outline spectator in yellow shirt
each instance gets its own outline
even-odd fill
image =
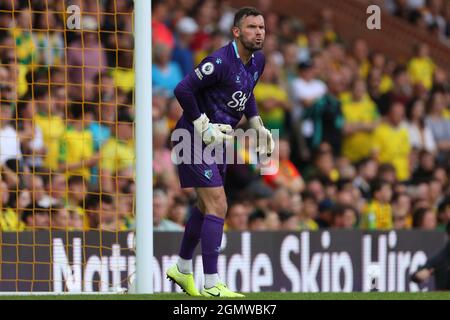
[[[84,216],[75,210],[75,209],[68,207],[69,217],[69,230],[76,230],[80,231],[84,229],[83,221],[84,217]]]
[[[353,87],[352,99],[346,103],[343,103],[342,108],[343,114],[345,119],[343,149],[343,155],[353,162],[356,162],[370,155],[373,135],[373,130],[377,127],[379,115],[378,114],[376,105],[367,93],[367,87],[365,81],[359,79],[354,82]]]
[[[78,176],[74,175],[69,178],[67,182],[68,188],[67,199],[66,204],[72,207],[84,207],[84,201],[87,194],[87,189],[86,182],[83,176]]]
[[[88,194],[86,198],[86,207],[85,205],[86,214],[84,217],[84,227],[86,231],[91,230],[117,231],[122,229],[123,226],[119,224],[118,213],[115,207],[114,199],[111,195],[103,193],[93,192]]]
[[[25,224],[25,231],[39,230],[37,229],[45,230],[50,227],[50,219],[49,214],[50,210],[49,208],[40,206],[36,204],[31,204],[22,211],[22,217],[21,215],[22,220]]]
[[[128,94],[134,89],[135,79],[135,75],[133,67],[133,38],[132,34],[122,33],[117,36],[118,40],[118,46],[120,49],[117,53],[117,62],[118,64],[116,68],[112,70],[111,75],[114,80],[114,84],[116,88],[125,92]]]
[[[26,76],[29,71],[27,65],[18,64],[17,61],[16,54],[14,50],[9,49],[4,51],[1,55],[1,63],[4,65],[0,67],[0,81],[2,88],[2,100],[10,102],[17,102],[17,98],[23,98],[28,91],[28,84]],[[15,42],[11,39],[7,38],[0,44],[5,47],[13,47]]]
[[[34,101],[36,105],[37,113],[34,117],[35,123],[41,128],[45,146],[47,150],[44,160],[43,166],[49,169],[58,169],[58,163],[61,139],[64,133],[65,127],[62,115],[54,100],[50,98],[50,93],[46,85],[36,85],[34,88]]]
[[[11,34],[12,38],[15,39],[16,45],[17,59],[20,64],[29,65],[33,65],[37,64],[37,47],[35,42],[33,38],[33,34],[31,29],[32,25],[32,19],[33,13],[30,8],[22,8],[18,13],[15,22],[16,26],[9,29]]]
[[[68,120],[68,126],[61,138],[59,154],[59,169],[64,171],[68,177],[75,175],[82,175],[88,182],[90,178],[90,168],[96,165],[99,158],[99,154],[94,154],[94,143],[92,133],[86,125],[85,127],[84,116],[84,109],[82,104],[75,103],[70,106],[70,116]]]
[[[393,221],[393,225],[394,229],[398,230],[405,229],[410,229],[412,225],[412,219],[411,210],[412,206],[410,197],[407,193],[403,192],[404,193],[395,193],[392,199]]]
[[[392,89],[393,85],[393,80],[391,74],[392,70],[390,70],[392,64],[391,60],[387,61],[385,56],[380,52],[375,52],[371,57],[371,68],[368,77],[368,81],[374,80],[372,77],[374,76],[379,77],[377,86],[376,90],[377,89],[381,95],[388,92]]]
[[[86,179],[82,176],[73,175],[68,179],[67,184],[68,190],[65,202],[66,207],[71,215],[71,221],[73,221],[76,228],[77,217],[79,217],[81,221],[85,215],[85,200],[87,193]],[[73,211],[73,213],[70,212]]]
[[[34,43],[36,47],[36,61],[41,66],[45,66],[60,65],[64,59],[64,34],[61,25],[58,24],[56,13],[49,11],[42,11],[38,12],[34,12],[34,30],[32,35]]]
[[[413,84],[420,84],[424,86],[428,90],[432,89],[433,83],[433,77],[436,67],[429,55],[429,48],[427,44],[423,43],[418,45],[417,45],[414,52],[415,56],[409,61],[408,66],[408,72],[410,77]]]
[[[57,172],[53,172],[49,170],[46,172],[42,172],[42,176],[44,184],[45,191],[43,190],[46,194],[40,200],[38,204],[44,207],[49,207],[58,203],[67,203],[67,192],[68,188],[67,184],[67,180],[64,173]],[[35,188],[39,186],[36,184]]]
[[[11,208],[5,207],[9,200],[8,186],[5,182],[0,180],[0,232],[11,232],[22,231],[24,228],[24,224],[19,217],[18,213]]]
[[[308,191],[304,191],[301,195],[302,202],[303,208],[300,214],[295,214],[298,218],[298,226],[300,230],[309,230],[314,231],[319,229],[317,222],[315,220],[318,215],[318,205],[317,200],[314,194]]]
[[[53,230],[63,230],[67,231],[69,230],[70,222],[70,214],[68,208],[67,208],[63,206],[53,206],[49,209],[50,215],[49,213],[50,221],[50,228]]]
[[[390,107],[386,120],[375,130],[373,140],[373,153],[380,163],[391,163],[396,169],[397,180],[404,181],[408,179],[410,175],[409,159],[411,148],[408,130],[403,126],[401,124],[404,119],[405,110],[403,104],[395,101]]]
[[[378,230],[393,229],[393,221],[392,208],[390,204],[392,196],[392,187],[388,182],[380,180],[374,180],[371,185],[372,200],[371,200],[363,211],[360,223],[362,229],[371,230]]]
[[[122,180],[132,179],[135,159],[135,153],[133,143],[133,120],[127,113],[121,113],[118,118],[118,122],[115,128],[115,133],[102,147],[100,151],[100,163],[99,167],[100,171],[102,192],[112,192],[116,190],[115,183],[120,183],[119,178]]]
[[[280,134],[283,135],[285,122],[285,112],[289,110],[291,106],[289,102],[287,93],[282,86],[280,82],[279,70],[273,61],[269,60],[266,64],[264,71],[259,82],[254,90],[254,95],[260,110],[260,115],[268,129],[276,129],[280,130]]]
[[[336,168],[335,160],[331,151],[326,147],[321,150],[317,151],[313,156],[313,160],[314,166],[309,168],[309,171],[306,171],[304,175],[305,176],[305,180],[309,180],[313,177],[317,177],[329,179],[334,182],[337,182],[339,179],[339,172]]]
[[[366,79],[368,75],[370,70],[369,51],[368,47],[367,42],[364,38],[359,38],[354,42],[352,52],[358,66],[358,72],[360,77],[364,79]]]

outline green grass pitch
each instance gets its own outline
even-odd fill
[[[261,293],[250,293],[246,294],[246,298],[240,299],[228,299],[231,300],[320,300],[450,300],[450,292],[438,292],[398,293],[370,292],[372,293],[287,293],[276,292],[265,292]],[[209,298],[190,297],[185,294],[170,293],[168,294],[138,295],[129,294],[97,295],[53,295],[31,296],[0,296],[0,300],[91,300],[212,300]]]

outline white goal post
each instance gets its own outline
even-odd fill
[[[151,42],[152,38],[151,21],[151,0],[135,0],[134,13],[135,55],[135,97],[136,153],[136,273],[131,294],[134,290],[139,294],[148,294],[153,293],[153,207],[152,203],[153,193],[152,164],[153,160],[152,131],[152,65]]]

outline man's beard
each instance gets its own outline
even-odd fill
[[[264,43],[264,41],[262,41],[260,45],[257,45],[252,43],[245,40],[244,41],[244,37],[242,35],[238,37],[240,41],[241,42],[245,49],[252,53],[253,53],[256,51],[263,49]]]

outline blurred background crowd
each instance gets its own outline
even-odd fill
[[[384,6],[388,12],[397,17],[399,17],[408,21],[420,30],[424,30],[428,32],[436,39],[449,46],[450,46],[450,2],[443,0],[385,0]]]
[[[268,128],[281,131],[276,153],[278,173],[268,176],[260,175],[260,167],[247,163],[251,155],[244,145],[235,144],[235,149],[245,164],[228,165],[225,187],[229,203],[225,229],[231,231],[248,231],[277,230],[292,231],[334,228],[374,230],[405,229],[443,230],[450,218],[450,185],[448,180],[450,147],[450,75],[430,59],[430,48],[422,42],[413,47],[407,61],[397,61],[369,46],[364,39],[345,39],[335,31],[332,11],[324,9],[315,26],[305,26],[299,18],[274,13],[272,0],[259,0],[257,8],[264,14],[266,23],[265,70],[254,92],[262,119]],[[7,0],[0,3],[0,85],[1,103],[0,126],[0,231],[17,231],[34,229],[97,230],[120,231],[134,228],[134,141],[132,0],[71,1],[82,8],[81,30],[67,30],[64,1],[35,1]],[[154,228],[158,231],[181,231],[196,200],[194,190],[180,188],[176,168],[171,161],[170,134],[183,111],[172,92],[178,82],[209,54],[228,43],[235,10],[227,0],[153,0],[152,5],[153,61],[153,112]],[[441,1],[386,0],[386,11],[427,28],[445,42],[449,34],[449,5]],[[244,128],[248,125],[244,118],[240,125]]]
[[[0,2],[0,103],[0,160],[1,170],[0,193],[0,231],[16,231],[37,229],[84,230],[125,230],[134,227],[133,201],[134,193],[134,119],[133,96],[134,79],[133,64],[132,1],[37,1],[6,0]]]

